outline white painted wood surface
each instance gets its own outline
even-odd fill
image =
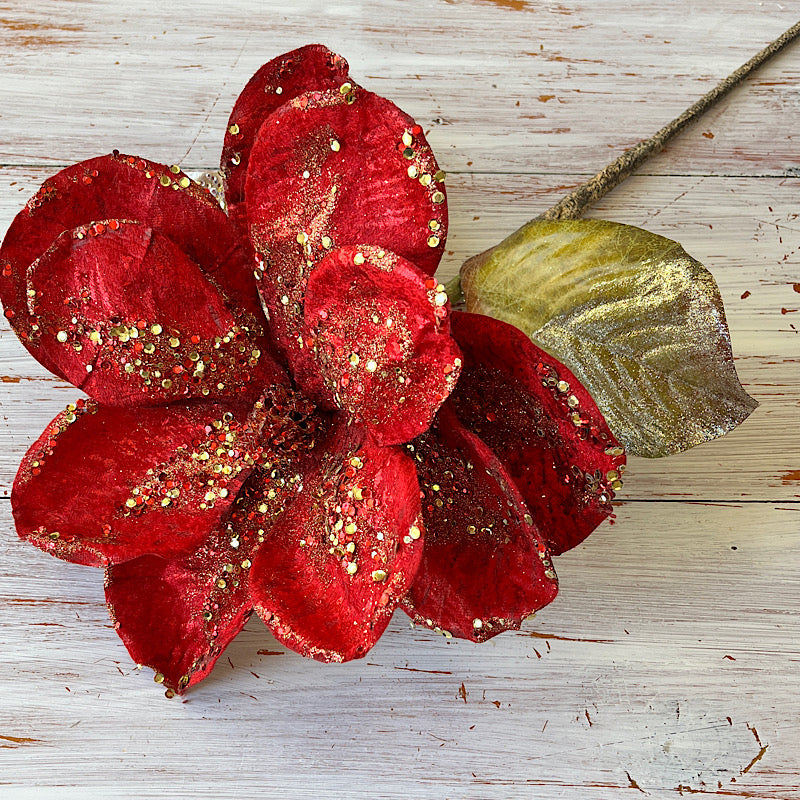
[[[522,630],[478,646],[411,630],[401,614],[364,661],[323,666],[284,651],[255,619],[231,646],[211,677],[181,700],[167,701],[148,675],[135,669],[107,619],[99,571],[63,564],[17,542],[7,499],[17,462],[42,428],[77,393],[30,360],[5,324],[0,331],[0,747],[0,798],[383,798],[466,799],[672,797],[800,798],[800,295],[800,157],[800,43],[770,64],[596,208],[593,215],[639,225],[679,240],[714,272],[724,294],[742,381],[762,405],[736,433],[678,457],[652,462],[632,458],[616,519],[557,562],[562,587],[559,599]],[[794,4],[726,0],[713,4],[659,0],[580,0],[549,4],[523,0],[394,0],[189,3],[30,0],[0,7],[0,232],[44,178],[62,165],[116,148],[197,170],[215,167],[227,114],[239,89],[262,62],[305,41],[322,41],[348,58],[355,77],[418,117],[450,178],[451,234],[443,276],[452,275],[465,258],[497,241],[630,144],[654,131],[797,19]]]

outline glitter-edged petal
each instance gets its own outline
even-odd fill
[[[389,101],[347,83],[341,89],[303,94],[282,106],[263,123],[251,153],[246,187],[247,207],[251,239],[261,259],[259,289],[270,313],[273,333],[290,358],[300,348],[305,281],[309,271],[330,249],[365,242],[396,252],[432,276],[443,252],[447,223],[446,200],[443,177],[419,126]]]
[[[361,442],[363,431],[340,427],[307,471],[302,493],[276,523],[253,560],[250,588],[255,608],[279,640],[296,651],[322,661],[343,661],[363,656],[380,637],[401,597],[405,594],[418,567],[422,551],[421,528],[419,524],[419,493],[413,461],[398,447],[380,447],[369,441]]]
[[[167,557],[194,548],[220,523],[254,464],[261,458],[264,419],[237,406],[214,404],[128,409],[99,406],[93,401],[79,401],[57,416],[27,453],[19,469],[12,492],[12,508],[20,537],[64,560],[95,566],[131,559],[150,552]]]
[[[230,522],[215,531],[194,552],[170,558],[157,555],[145,555],[107,568],[105,585],[106,601],[116,630],[135,662],[152,668],[156,672],[155,679],[170,691],[180,694],[207,675],[227,645],[241,629],[252,612],[247,583],[252,547],[250,543],[237,539]]]
[[[179,693],[203,678],[251,613],[250,570],[256,553],[276,522],[304,489],[303,465],[310,463],[307,454],[327,431],[327,419],[315,414],[313,405],[297,394],[280,388],[267,393],[262,407],[256,406],[250,417],[250,427],[261,445],[253,470],[211,533],[194,551],[177,556],[147,555],[108,568],[105,591],[116,629],[134,660],[152,667],[167,688]],[[225,474],[212,466],[213,483],[219,488],[225,480]],[[237,448],[239,443],[226,441],[223,448]]]
[[[347,82],[348,65],[345,59],[320,44],[305,46],[279,56],[261,67],[253,76],[241,92],[231,113],[226,130],[220,165],[226,177],[225,194],[229,216],[244,237],[248,234],[245,201],[245,182],[250,154],[259,129],[266,118],[284,103],[310,90],[324,90],[338,87]]]
[[[286,381],[283,371],[262,348],[263,337],[239,326],[224,297],[196,265],[168,237],[138,223],[113,221],[93,226],[91,236],[81,228],[61,234],[52,245],[28,270],[28,308],[39,324],[38,344],[64,377],[102,403],[114,405],[158,404],[195,397],[256,399],[265,385]]]
[[[480,642],[508,629],[518,629],[523,619],[554,600],[558,586],[548,553],[522,497],[502,464],[486,445],[460,425],[448,404],[440,411],[436,426],[409,446],[418,464],[426,538],[422,565],[402,606],[417,622],[444,633]]]
[[[435,413],[455,385],[460,370],[461,353],[449,333],[449,310],[444,289],[406,260],[378,247],[350,246],[331,252],[309,278],[305,309],[308,336],[294,375],[302,387],[314,397],[317,393],[320,378],[338,406],[356,422],[368,426],[376,440],[386,445],[408,441],[428,428]]]
[[[124,221],[137,221],[167,237],[218,287],[222,287],[239,325],[255,329],[263,324],[263,316],[252,278],[252,268],[233,227],[212,196],[179,170],[134,157],[115,153],[72,165],[47,180],[14,220],[0,249],[0,295],[7,317],[25,346],[46,368],[59,372],[47,351],[41,346],[37,320],[28,310],[27,272],[30,265],[42,256],[62,233],[83,227],[88,238],[97,229],[93,226]],[[173,282],[174,292],[180,291],[180,284]]]
[[[616,441],[591,397],[567,368],[532,343],[522,332],[510,325],[482,315],[455,313],[452,318],[452,334],[464,352],[464,367],[458,384],[449,401],[462,424],[492,449],[513,478],[553,554],[559,554],[582,542],[612,511],[611,502],[621,483],[625,460],[623,447]]]

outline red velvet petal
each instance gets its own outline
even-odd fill
[[[225,192],[229,216],[239,229],[242,236],[247,237],[247,218],[245,204],[245,182],[250,153],[261,125],[272,112],[291,99],[310,90],[321,90],[337,88],[347,81],[348,65],[344,58],[332,52],[322,45],[315,44],[305,46],[279,56],[261,67],[248,82],[239,96],[228,121],[220,165],[227,177]]]
[[[26,273],[29,265],[46,252],[60,234],[92,223],[114,220],[138,221],[168,237],[223,290],[230,307],[239,317],[238,323],[254,330],[264,321],[252,276],[252,269],[233,227],[212,196],[177,169],[116,153],[70,166],[46,181],[13,222],[0,249],[0,296],[12,325],[28,349],[47,368],[57,372],[46,351],[39,346],[35,319],[27,312]],[[180,286],[174,284],[175,294],[179,296]]]
[[[254,557],[276,519],[303,489],[302,472],[299,468],[318,437],[324,437],[325,420],[314,415],[312,406],[297,394],[279,388],[265,397],[264,407],[251,414],[251,427],[258,421],[264,452],[226,515],[196,551],[168,559],[151,554],[108,568],[105,593],[118,631],[134,660],[156,669],[156,679],[178,694],[206,676],[223,650],[241,628],[252,610],[249,588],[250,567]]]
[[[448,404],[440,411],[436,426],[408,447],[416,457],[423,498],[422,505],[426,536],[422,565],[403,604],[404,609],[417,621],[444,633],[480,642],[505,630],[519,628],[523,619],[555,598],[558,586],[548,553],[524,501],[504,467],[487,446],[459,424]]]
[[[68,561],[98,566],[151,553],[167,556],[185,551],[201,543],[224,516],[253,465],[261,457],[263,448],[255,441],[263,435],[264,416],[248,418],[241,408],[217,404],[175,405],[168,408],[123,409],[99,406],[92,401],[79,401],[57,417],[27,453],[18,471],[12,494],[12,506],[19,535],[44,550]]]
[[[308,354],[294,377],[312,397],[318,393],[312,379],[322,379],[337,404],[355,421],[369,426],[378,443],[390,444],[408,441],[428,428],[434,415],[453,387],[460,371],[461,353],[449,333],[449,309],[443,288],[404,259],[376,247],[361,246],[338,249],[322,260],[309,279],[305,307],[306,323],[310,330],[304,354]]]
[[[271,316],[273,333],[292,361],[299,350],[298,336],[302,335],[302,316],[306,274],[332,248],[365,242],[393,251],[415,264],[425,272],[433,275],[443,250],[447,225],[446,202],[443,177],[418,124],[387,100],[348,83],[339,90],[307,93],[294,99],[274,112],[262,125],[249,162],[246,195],[251,238],[263,261],[264,277],[258,285]]]
[[[413,463],[400,448],[379,447],[370,442],[358,443],[359,433],[353,429],[339,429],[317,460],[313,471],[307,470],[303,492],[273,528],[252,563],[251,590],[255,608],[281,642],[303,654],[322,661],[343,661],[363,656],[380,637],[401,597],[405,594],[417,569],[422,551],[418,487]]]
[[[538,348],[519,329],[486,316],[457,313],[452,318],[453,334],[464,352],[464,368],[456,389],[449,400],[464,427],[478,435],[497,455],[518,486],[553,554],[559,554],[582,542],[612,511],[611,501],[620,484],[625,462],[623,447],[616,441],[587,391],[565,366]]]
[[[190,259],[169,238],[141,224],[113,220],[61,234],[54,243],[28,270],[29,309],[39,324],[38,341],[61,375],[102,403],[117,405],[157,404],[192,397],[240,397],[254,401],[266,385],[287,380],[281,368],[261,348],[262,339],[241,327],[227,306],[225,298]]]
[[[253,544],[238,540],[230,522],[216,531],[195,552],[171,558],[147,555],[109,567],[106,576],[106,599],[116,629],[135,662],[152,668],[156,672],[155,680],[179,695],[207,675],[225,648],[241,629],[252,612],[248,588],[248,576]]]

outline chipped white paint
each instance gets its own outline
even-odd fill
[[[16,798],[223,797],[529,799],[615,800],[626,796],[799,798],[800,748],[800,293],[797,150],[800,44],[777,59],[594,210],[594,215],[639,225],[679,240],[714,272],[725,297],[741,378],[762,405],[747,423],[727,438],[665,461],[632,460],[615,525],[604,525],[583,546],[557,560],[562,596],[521,631],[478,646],[410,629],[400,614],[365,661],[322,666],[286,652],[253,620],[210,678],[181,701],[167,702],[151,678],[135,669],[105,616],[100,572],[60,563],[16,542],[7,500],[0,501],[0,797]],[[788,5],[727,0],[710,9],[651,0],[543,4],[522,0],[396,0],[197,3],[175,0],[168,4],[35,1],[0,12],[0,232],[54,167],[116,148],[195,169],[214,168],[230,104],[251,73],[268,58],[307,41],[323,41],[349,58],[354,75],[418,117],[450,178],[451,233],[443,276],[557,199],[566,188],[660,126],[795,20]],[[4,323],[0,333],[0,492],[7,496],[20,455],[75,392],[29,359]]]

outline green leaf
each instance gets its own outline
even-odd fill
[[[533,220],[494,248],[466,262],[460,276],[468,310],[501,319],[525,331],[534,342],[565,364],[589,390],[614,433],[631,454],[656,457],[678,452],[728,432],[741,423],[758,404],[744,392],[735,371],[728,328],[719,291],[711,274],[673,241],[635,227],[599,220],[582,219],[559,221]]]

